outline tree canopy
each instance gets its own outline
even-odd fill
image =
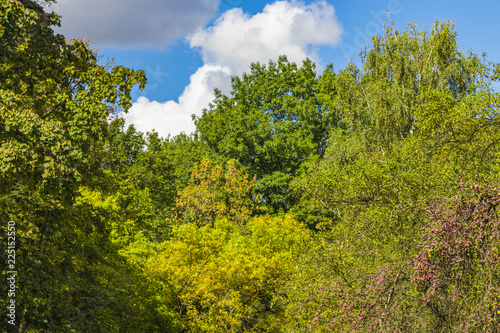
[[[300,66],[282,57],[267,64],[253,63],[246,74],[233,77],[229,95],[216,90],[215,99],[195,121],[196,133],[162,138],[155,132],[143,134],[114,114],[131,106],[130,89],[135,85],[146,86],[145,73],[103,62],[87,41],[66,39],[51,29],[61,21],[56,13],[45,13],[40,1],[0,0],[0,232],[3,241],[0,256],[5,263],[15,255],[15,298],[2,287],[0,304],[4,309],[15,300],[15,321],[1,320],[1,331],[30,332],[413,332],[498,332],[500,325],[500,221],[497,208],[500,202],[499,113],[500,95],[491,87],[500,80],[500,65],[488,61],[485,55],[459,50],[453,24],[437,21],[431,30],[418,30],[414,23],[401,32],[391,22],[361,55],[361,67],[353,63],[337,71],[331,64],[318,74],[312,61],[305,59]]]
[[[313,63],[306,59],[300,68],[283,56],[276,62],[270,61],[267,66],[257,63],[251,65],[250,72],[232,79],[232,88],[230,97],[216,91],[216,98],[210,106],[195,122],[200,137],[216,154],[236,159],[250,172],[258,176],[258,190],[270,207],[277,211],[288,211],[292,203],[288,188],[289,182],[297,173],[302,163],[314,156],[323,156],[327,143],[328,133],[331,127],[336,125],[336,112],[324,107],[318,96],[318,81]]]

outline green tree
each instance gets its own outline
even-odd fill
[[[176,199],[178,192],[188,185],[189,180],[196,164],[201,162],[207,156],[206,146],[195,137],[181,134],[172,138],[160,139],[156,133],[150,133],[147,138],[147,149],[139,157],[132,166],[127,174],[131,181],[141,189],[148,190],[155,207],[155,214],[164,218],[171,215]]]
[[[72,247],[68,242],[80,228],[68,215],[78,195],[78,186],[91,180],[101,169],[108,115],[118,108],[126,110],[131,106],[130,89],[138,82],[144,88],[145,78],[143,71],[134,71],[121,66],[101,66],[94,53],[84,41],[66,41],[63,36],[54,34],[51,26],[59,24],[59,15],[47,13],[34,1],[1,0],[0,6],[0,216],[3,221],[15,220],[17,228],[17,252],[16,270],[25,273],[19,275],[17,296],[20,301],[17,309],[16,328],[20,333],[30,330],[51,331],[77,329],[95,331],[92,327],[84,328],[89,318],[79,307],[92,307],[88,297],[66,298],[65,287],[84,293],[84,287],[94,274],[87,275],[74,260],[84,262],[88,251],[98,251],[95,244],[82,242]],[[6,322],[2,321],[2,329],[6,329]],[[6,297],[0,303],[5,306]],[[91,319],[98,324],[100,319]]]
[[[322,156],[326,147],[329,129],[337,123],[336,114],[323,106],[317,98],[317,80],[314,65],[310,60],[305,60],[300,68],[283,56],[276,62],[269,62],[268,66],[257,63],[251,65],[250,72],[232,79],[232,89],[229,97],[217,92],[214,102],[195,122],[201,140],[207,143],[208,147],[218,155],[236,159],[244,166],[249,173],[258,174],[258,190],[267,204],[276,211],[288,211],[293,203],[288,190],[288,183],[297,173],[302,163],[315,155]]]
[[[105,130],[105,136],[106,142],[103,147],[103,154],[102,169],[110,171],[117,174],[126,174],[129,169],[134,165],[138,158],[146,147],[147,142],[143,133],[137,131],[133,125],[129,126],[125,131],[125,119],[118,117],[111,121],[109,125]]]
[[[54,34],[50,26],[59,23],[57,14],[47,14],[34,2],[2,1],[1,31],[2,35],[0,57],[1,69],[0,94],[1,130],[0,134],[2,157],[0,166],[2,171],[2,193],[10,193],[14,190],[39,191],[67,194],[72,193],[74,185],[89,173],[94,164],[90,151],[101,141],[107,118],[114,106],[126,109],[130,107],[130,89],[138,82],[144,88],[145,81],[143,72],[135,72],[121,66],[107,68],[99,65],[94,54],[83,41],[66,41],[63,36]]]
[[[369,209],[385,209],[387,214],[398,204],[431,196],[451,194],[459,176],[471,179],[476,175],[488,178],[494,175],[497,155],[496,135],[499,95],[491,90],[491,83],[498,79],[498,65],[488,63],[485,58],[472,53],[464,53],[458,50],[453,26],[449,22],[437,23],[430,32],[417,30],[411,23],[406,31],[401,32],[389,24],[384,35],[373,37],[373,47],[362,53],[363,66],[361,70],[352,64],[337,74],[329,67],[321,77],[319,85],[330,90],[330,100],[324,99],[326,104],[337,105],[340,115],[339,127],[333,129],[325,157],[320,161],[310,163],[308,175],[296,182],[296,189],[305,195],[302,205],[311,207],[311,212],[334,219],[365,219],[363,211],[367,212],[366,222],[380,230],[379,225],[369,222],[378,215]]]
[[[332,130],[324,159],[309,162],[307,170],[291,186],[301,198],[299,218],[318,224],[327,242],[322,255],[307,259],[317,267],[317,278],[310,289],[316,297],[333,297],[327,300],[345,308],[346,313],[333,310],[332,314],[341,324],[330,326],[332,331],[376,330],[381,318],[367,312],[378,308],[392,318],[394,326],[404,327],[408,322],[432,320],[420,302],[415,286],[410,284],[407,262],[414,257],[428,218],[420,208],[424,203],[442,200],[454,194],[463,180],[482,179],[495,182],[498,174],[498,115],[499,95],[492,90],[491,84],[498,81],[498,65],[489,63],[484,56],[458,50],[457,35],[450,22],[437,22],[431,31],[418,31],[413,23],[402,33],[390,24],[383,35],[373,37],[373,46],[362,53],[363,66],[359,68],[352,64],[335,74],[330,66],[321,77],[319,85],[332,91],[325,103],[339,107],[340,125]],[[363,288],[370,285],[381,290],[377,297],[385,296],[374,302]],[[328,329],[326,320],[317,330]],[[397,293],[398,288],[404,288],[406,292]],[[398,315],[387,312],[391,307]],[[363,315],[367,321],[358,321]],[[445,260],[438,256],[437,262]],[[351,311],[350,317],[344,314]]]

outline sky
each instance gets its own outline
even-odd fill
[[[115,64],[146,71],[148,83],[144,91],[132,90],[133,104],[127,114],[121,113],[127,126],[132,124],[141,132],[157,131],[162,137],[175,136],[182,132],[188,134],[196,130],[191,115],[199,116],[213,99],[213,89],[217,88],[228,94],[230,90],[230,77],[247,72],[252,62],[266,63],[284,54],[289,60],[300,64],[306,57],[314,61],[319,75],[326,64],[333,64],[335,70],[343,69],[350,60],[360,65],[359,53],[365,46],[369,46],[372,34],[383,34],[383,25],[390,12],[393,23],[402,31],[409,22],[416,22],[419,29],[431,29],[436,20],[449,20],[454,22],[460,49],[477,53],[486,52],[490,61],[500,62],[500,22],[497,18],[500,2],[481,0],[474,1],[464,0],[291,0],[273,1],[249,0],[60,0],[46,9],[61,14],[61,27],[54,29],[68,38],[90,38],[94,49],[98,50],[103,62],[107,59],[115,59]]]

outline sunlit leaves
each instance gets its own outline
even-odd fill
[[[244,224],[249,217],[255,212],[263,210],[259,202],[259,198],[255,191],[255,176],[253,179],[247,174],[239,169],[235,160],[228,161],[225,169],[222,165],[215,164],[209,160],[204,160],[202,163],[195,167],[187,186],[180,192],[174,209],[175,215],[171,222],[178,223],[194,223],[198,225],[213,225],[216,219],[225,217],[237,224]]]
[[[130,105],[130,88],[138,83],[144,86],[145,80],[143,72],[135,72],[120,66],[111,70],[99,65],[93,52],[84,41],[66,42],[62,36],[54,34],[49,26],[58,22],[57,15],[46,14],[38,5],[28,2],[24,5],[17,1],[2,1],[2,13],[0,25],[5,28],[0,55],[1,70],[0,93],[2,100],[0,107],[0,149],[4,152],[0,161],[4,186],[11,186],[15,179],[24,179],[23,183],[32,190],[34,186],[41,186],[51,191],[72,191],[71,184],[80,180],[90,172],[91,157],[90,150],[102,136],[102,130],[109,115],[111,104],[127,109]]]
[[[97,331],[101,318],[87,321],[86,316],[94,316],[93,307],[102,309],[113,293],[98,280],[114,274],[110,257],[106,265],[103,252],[116,250],[108,243],[108,234],[102,216],[92,216],[93,209],[108,211],[113,209],[86,205],[79,217],[76,213],[83,206],[75,205],[78,194],[84,196],[89,193],[78,192],[78,187],[101,172],[101,156],[108,116],[115,107],[130,108],[130,89],[136,84],[145,85],[144,73],[120,67],[110,68],[100,65],[94,52],[85,41],[66,41],[63,36],[54,34],[51,26],[59,24],[59,15],[46,13],[37,1],[1,0],[0,5],[0,131],[0,214],[3,221],[15,220],[23,240],[18,243],[19,262],[16,270],[26,272],[20,279],[19,301],[17,327],[19,331],[32,330],[80,330],[87,325],[86,329]],[[95,291],[94,299],[88,296]],[[94,203],[100,199],[95,196]]]
[[[288,215],[283,218],[266,216],[251,219],[246,226],[236,227],[226,219],[218,220],[213,227],[209,225],[198,227],[193,224],[184,224],[174,228],[173,238],[159,246],[156,255],[150,258],[144,271],[158,290],[158,296],[184,328],[192,331],[215,332],[222,330],[233,332],[259,329],[265,331],[279,330],[279,319],[283,314],[283,288],[288,279],[292,277],[294,259],[309,248],[310,236],[302,225]],[[274,321],[268,322],[271,317]]]
[[[362,54],[363,67],[358,68],[352,64],[337,74],[328,67],[319,86],[331,90],[334,97],[324,99],[341,110],[340,127],[331,131],[329,146],[323,159],[309,163],[300,178],[294,180],[292,187],[302,199],[293,211],[300,218],[324,230],[334,247],[342,248],[342,256],[324,246],[335,261],[332,265],[335,269],[330,280],[323,281],[321,295],[329,297],[332,287],[338,295],[328,299],[349,312],[349,316],[333,309],[328,318],[316,319],[324,324],[332,321],[332,316],[343,321],[339,326],[316,326],[320,329],[346,331],[373,329],[396,331],[436,331],[457,330],[472,331],[489,326],[485,322],[495,322],[495,316],[485,308],[496,306],[495,291],[478,282],[477,273],[486,267],[477,260],[474,249],[467,247],[471,263],[456,276],[449,259],[455,258],[465,238],[449,230],[471,234],[470,238],[481,239],[480,235],[490,229],[469,229],[467,219],[456,218],[452,228],[426,226],[428,218],[414,204],[447,198],[457,191],[460,181],[483,179],[495,183],[498,170],[498,94],[491,90],[497,65],[487,62],[485,57],[458,50],[454,28],[450,23],[437,22],[431,32],[419,31],[412,24],[402,33],[389,24],[384,35],[373,37],[373,46]],[[385,281],[387,288],[379,295],[374,284],[369,292],[357,290],[356,283],[367,283],[368,276],[374,276],[382,265],[397,275],[404,266],[405,283],[409,288],[403,302],[412,307],[410,313],[398,313],[392,327],[373,326],[384,312],[383,323],[388,323],[390,303],[379,313],[366,314],[379,305],[372,300],[390,290],[391,281]],[[432,261],[425,269],[437,273],[428,275],[422,270],[428,284],[435,283],[438,301],[424,305],[415,285],[411,285],[408,263],[416,254],[422,228],[426,228],[426,246],[434,249],[429,257],[421,253],[419,264]],[[439,217],[444,221],[461,214],[461,209],[450,207],[445,216]],[[418,325],[411,328],[400,324],[417,321]],[[446,276],[458,277],[459,281],[445,280]],[[441,241],[448,244],[446,248],[440,247]],[[427,284],[419,290],[430,290]],[[458,317],[453,314],[462,311]]]

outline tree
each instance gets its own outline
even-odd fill
[[[227,163],[225,171],[222,165],[217,165],[207,159],[195,167],[187,186],[180,192],[174,210],[175,214],[172,219],[172,223],[193,223],[197,225],[213,225],[217,219],[224,217],[236,224],[243,225],[253,215],[258,212],[263,210],[259,202],[259,198],[255,191],[255,177],[252,179],[238,168],[235,160],[231,160]]]
[[[155,253],[146,263],[145,273],[162,304],[156,309],[164,318],[174,318],[178,331],[209,332],[232,332],[253,331],[280,332],[285,316],[286,295],[284,293],[284,286],[294,273],[294,261],[302,253],[307,251],[310,238],[309,232],[289,215],[282,217],[261,216],[250,219],[246,226],[238,227],[223,217],[213,225],[198,227],[194,224],[185,224],[175,227],[172,239],[158,246]]]
[[[63,275],[68,264],[66,256],[56,254],[65,246],[64,237],[71,237],[71,220],[66,217],[78,194],[77,188],[100,172],[105,132],[108,117],[117,107],[126,110],[131,106],[130,89],[138,82],[143,89],[146,81],[143,71],[134,71],[121,66],[103,66],[98,63],[96,56],[85,41],[66,41],[63,36],[54,34],[51,26],[59,24],[59,15],[46,13],[35,1],[1,0],[0,8],[0,216],[3,221],[14,220],[17,226],[17,270],[27,273],[19,276],[19,299],[25,300],[17,309],[16,327],[20,333],[32,329],[39,331],[55,329],[56,318],[66,315],[73,316],[73,321],[67,317],[61,322],[72,323],[68,329],[82,324],[82,318],[74,316],[76,312],[58,312],[57,304],[61,302],[51,288],[59,290],[72,282]],[[6,298],[2,298],[1,305],[5,305]],[[83,255],[75,250],[74,256]],[[79,305],[72,304],[74,311]]]
[[[419,31],[411,23],[406,31],[401,32],[389,24],[384,35],[373,37],[373,47],[362,53],[363,67],[359,69],[352,64],[337,74],[327,67],[318,84],[331,92],[328,105],[336,105],[340,113],[340,125],[332,130],[327,151],[323,160],[309,163],[309,172],[295,182],[295,189],[304,196],[303,206],[312,208],[319,214],[335,219],[353,220],[365,220],[363,230],[371,230],[384,237],[380,224],[372,221],[379,213],[381,224],[394,205],[427,197],[451,194],[458,184],[457,176],[472,180],[476,175],[489,178],[495,172],[496,164],[487,162],[496,160],[498,153],[497,136],[499,95],[491,91],[491,83],[498,79],[498,66],[487,62],[485,58],[472,53],[463,53],[458,50],[453,26],[448,22],[437,22],[431,32]],[[307,216],[307,209],[300,214]]]
[[[317,81],[313,63],[306,59],[300,68],[282,56],[277,63],[270,61],[267,67],[258,63],[251,65],[250,72],[233,78],[231,96],[226,96],[219,92],[211,105],[195,122],[201,140],[207,143],[208,147],[218,155],[231,159],[237,159],[249,173],[258,174],[258,191],[268,205],[276,211],[288,211],[293,203],[289,194],[288,185],[290,181],[297,173],[302,163],[315,155],[322,156],[326,147],[329,129],[337,123],[336,114],[323,107],[317,97]]]
[[[147,149],[141,154],[127,173],[132,183],[142,190],[148,190],[155,207],[155,214],[164,220],[166,216],[170,216],[175,205],[177,193],[186,187],[196,164],[201,163],[203,159],[207,157],[206,146],[195,137],[182,134],[176,136],[172,138],[162,139],[155,133],[150,133],[147,138]]]
[[[313,262],[324,266],[317,269],[319,277],[312,285],[306,303],[319,305],[310,311],[311,329],[338,331],[461,331],[496,330],[487,322],[496,323],[496,315],[489,310],[497,306],[496,291],[486,286],[483,275],[494,281],[497,275],[483,271],[484,267],[496,267],[494,219],[481,209],[494,211],[494,200],[490,191],[484,191],[476,197],[450,201],[462,182],[484,180],[496,183],[498,164],[498,115],[499,95],[491,89],[491,84],[498,81],[498,65],[489,63],[484,56],[458,51],[455,32],[450,22],[437,22],[431,31],[417,31],[412,23],[403,33],[388,24],[384,35],[373,37],[373,46],[362,53],[362,69],[352,64],[337,74],[329,67],[321,78],[320,85],[332,90],[330,105],[337,105],[340,112],[339,126],[332,130],[328,147],[323,160],[309,162],[307,170],[291,186],[301,198],[300,213],[314,223],[329,222],[318,226],[329,245],[321,256],[332,258],[331,263],[319,257]],[[485,264],[485,255],[483,251],[489,251],[491,263]],[[467,240],[466,235],[484,245],[477,246]],[[430,208],[430,221],[422,206]],[[407,263],[415,259],[415,271]],[[335,268],[330,275],[324,274],[331,267]],[[480,228],[480,220],[489,226]],[[493,237],[487,241],[483,237],[487,234]]]
[[[498,189],[492,186],[482,186],[476,183],[462,184],[457,194],[450,199],[429,203],[427,209],[429,220],[418,247],[418,252],[412,261],[414,271],[413,280],[420,293],[423,303],[431,316],[426,325],[431,331],[442,330],[468,332],[486,331],[493,332],[498,331],[500,300],[500,222],[497,211],[500,200]]]
[[[322,286],[309,285],[301,310],[301,315],[309,314],[309,331],[356,332],[374,331],[387,332],[477,332],[481,331],[498,332],[500,298],[499,294],[500,244],[500,225],[497,212],[500,201],[497,188],[493,186],[482,186],[476,183],[461,184],[459,191],[454,196],[423,201],[399,208],[404,211],[416,208],[426,212],[427,222],[412,260],[399,263],[399,267],[380,267],[376,273],[349,280],[337,278]]]
[[[32,2],[2,1],[2,42],[0,54],[1,72],[0,92],[2,99],[0,106],[1,117],[2,177],[2,193],[9,193],[14,189],[23,186],[28,190],[42,190],[46,192],[67,194],[72,192],[72,186],[88,174],[93,166],[91,150],[102,138],[103,130],[112,107],[116,106],[127,109],[130,105],[130,89],[137,83],[145,84],[144,74],[119,66],[109,69],[99,65],[95,56],[84,41],[67,42],[62,35],[55,35],[49,26],[60,23],[57,14],[45,14],[41,8]]]
[[[110,171],[117,174],[125,174],[135,163],[145,148],[147,143],[143,133],[137,131],[133,125],[130,125],[125,131],[125,119],[117,117],[110,122],[108,127],[105,130],[105,136],[106,142],[104,145],[103,154],[102,169]]]

